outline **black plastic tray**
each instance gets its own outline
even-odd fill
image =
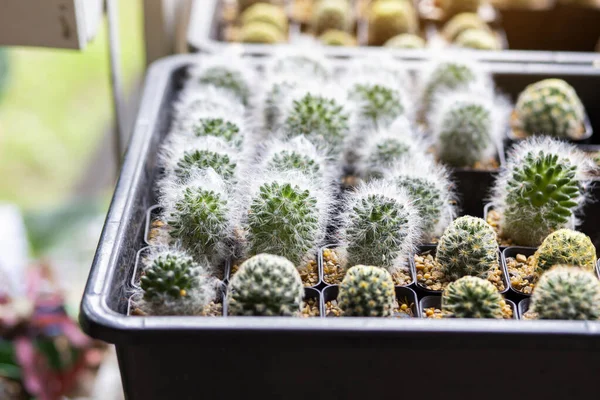
[[[240,50],[256,56],[267,56],[272,55],[276,48],[288,46],[291,44],[280,44],[276,45],[229,43],[222,40],[220,36],[220,19],[222,0],[193,0],[187,36],[189,47],[192,51],[203,52],[216,52],[228,45],[239,46]],[[595,62],[600,62],[600,54],[589,52],[562,52],[519,50],[488,51],[482,50],[460,50],[470,56],[485,62],[507,62],[577,64],[591,65]],[[372,54],[392,54],[396,57],[404,59],[424,60],[441,51],[440,49],[393,49],[371,46],[349,47],[327,46],[325,52],[329,56],[347,58]],[[293,46],[300,28],[291,23],[290,32]],[[532,36],[537,38],[537,34]],[[510,46],[510,37],[508,41]]]
[[[426,296],[422,298],[419,302],[418,308],[420,313],[421,318],[426,318],[424,310],[427,308],[435,307],[433,308],[441,309],[441,296],[429,295],[431,296]],[[510,300],[505,298],[505,302],[512,308],[513,314],[513,319],[518,319],[520,318],[518,309],[514,302]]]
[[[600,323],[585,321],[532,321],[525,324],[515,321],[451,320],[429,321],[424,319],[241,317],[214,318],[198,317],[127,317],[128,291],[137,252],[145,245],[143,239],[147,209],[154,204],[152,186],[156,173],[157,147],[168,131],[171,118],[171,105],[181,85],[186,66],[203,58],[196,55],[168,57],[153,64],[148,72],[141,104],[131,140],[99,243],[81,305],[80,324],[90,336],[115,344],[127,399],[206,398],[234,399],[247,396],[273,399],[340,398],[346,399],[385,398],[401,390],[403,396],[422,396],[425,389],[428,396],[467,397],[469,393],[495,398],[505,397],[506,391],[489,391],[501,382],[510,382],[511,391],[525,397],[585,396],[596,392],[596,378],[600,372]],[[587,88],[588,99],[600,96],[594,89],[600,79],[600,71],[578,67],[528,65],[505,66],[495,77],[510,91],[543,75],[568,74]],[[433,377],[422,372],[430,369],[432,359],[453,360],[454,366]],[[523,357],[527,353],[527,380],[514,379],[514,361]],[[593,125],[600,115],[588,109]],[[403,375],[405,383],[399,390],[398,377]],[[466,382],[465,376],[477,377]]]

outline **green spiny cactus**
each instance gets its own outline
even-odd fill
[[[277,27],[270,23],[255,21],[244,25],[241,27],[239,35],[239,41],[243,43],[274,44],[284,42],[286,37]],[[244,94],[242,98],[246,105],[248,102],[248,96]]]
[[[341,216],[342,226],[342,235],[349,265],[375,265],[393,271],[402,265],[420,235],[420,219],[407,194],[393,185],[383,181],[374,181],[367,184],[361,184],[346,200],[346,212]]]
[[[243,143],[242,133],[240,132],[240,128],[237,124],[222,118],[209,118],[199,118],[192,126],[192,130],[195,136],[200,137],[211,136],[221,138],[239,148],[241,148]]]
[[[441,33],[448,42],[454,42],[459,35],[463,32],[470,29],[489,30],[488,25],[475,13],[466,12],[458,14],[451,18],[444,26]]]
[[[305,258],[311,256],[324,236],[316,190],[302,184],[302,180],[307,181],[306,177],[289,173],[281,173],[281,178],[271,180],[260,185],[257,192],[252,196],[247,217],[248,250],[251,255],[263,253],[275,254],[288,258],[296,265],[300,265]],[[294,183],[295,178],[299,184]]]
[[[312,30],[317,36],[328,30],[332,29],[344,31],[349,31],[353,22],[352,10],[348,1],[346,0],[321,0],[316,5],[313,12],[312,25]]]
[[[305,174],[312,176],[320,176],[320,165],[315,160],[310,158],[309,156],[290,151],[283,151],[274,155],[269,163],[269,167],[280,171],[293,170],[297,170]]]
[[[400,49],[420,49],[426,47],[426,43],[424,39],[417,35],[413,34],[404,33],[395,36],[391,38],[384,43],[384,47]]]
[[[517,245],[538,246],[546,236],[558,229],[568,227],[573,224],[575,213],[579,211],[584,201],[584,195],[589,177],[589,170],[593,169],[592,163],[580,152],[572,146],[548,138],[524,140],[515,148],[509,158],[507,167],[496,180],[492,199],[495,208],[502,216],[500,223],[502,235],[513,240]]]
[[[342,46],[349,47],[356,46],[357,42],[353,34],[341,30],[329,29],[319,36],[319,40],[322,44],[330,46]]]
[[[384,269],[378,267],[361,265],[357,265],[348,270],[339,288],[338,303],[345,316],[389,317],[393,315],[394,303],[395,296],[394,283],[390,274]]]
[[[563,80],[559,79],[545,79],[526,87],[517,100],[511,124],[513,129],[527,135],[546,135],[559,138],[580,139],[585,133],[584,119],[585,115],[585,110],[573,87]]]
[[[377,1],[371,4],[368,14],[368,21],[369,25],[368,40],[369,44],[378,46],[382,45],[394,36],[405,33],[415,33],[418,26],[418,22],[415,10],[411,2],[405,1]]]
[[[304,292],[302,281],[299,273],[293,263],[283,257],[267,254],[258,254],[245,261],[240,267],[231,280],[227,297],[228,301],[228,314],[235,316],[294,316],[299,314]]]
[[[186,182],[195,169],[202,170],[211,168],[224,179],[227,180],[232,178],[236,167],[236,163],[230,159],[229,155],[207,150],[191,150],[185,152],[183,156],[177,162],[174,172],[180,182]]]
[[[498,245],[495,230],[482,219],[470,216],[463,216],[455,220],[444,232],[438,243],[436,253],[436,260],[445,276],[450,280],[454,281],[464,276],[476,276],[485,279],[491,271],[499,265],[498,254]]]
[[[482,50],[501,50],[500,42],[499,41],[495,34],[486,29],[467,29],[461,33],[456,39],[455,44],[460,47]]]
[[[377,125],[388,126],[398,117],[406,113],[406,108],[405,100],[402,95],[398,90],[391,87],[376,83],[372,84],[365,84],[359,83],[351,87],[348,94],[350,100],[358,104],[358,116],[361,121],[368,121]]]
[[[269,24],[273,26],[284,35],[288,33],[288,18],[282,6],[261,2],[263,3],[257,3],[247,8],[241,15],[240,19],[243,27],[256,22]]]
[[[494,116],[493,103],[482,97],[479,98],[469,93],[456,93],[443,98],[441,104],[432,117],[433,122],[431,128],[434,137],[437,156],[443,163],[457,167],[472,167],[477,161],[485,161],[495,153],[495,137],[500,131],[495,124]]]
[[[595,248],[590,238],[583,233],[568,229],[559,229],[546,237],[534,255],[534,260],[537,276],[554,266],[560,264],[577,266],[589,271],[593,271],[597,261]]]
[[[533,292],[531,299],[530,310],[538,315],[538,319],[571,320],[600,320],[600,282],[594,274],[573,266],[557,265],[542,275]]]
[[[318,95],[314,95],[308,93],[299,99],[295,100],[285,119],[284,128],[288,137],[292,137],[300,135],[304,135],[316,145],[320,149],[326,150],[333,154],[339,154],[342,150],[343,144],[346,136],[349,130],[349,116],[342,105],[333,99]]]
[[[328,168],[326,157],[307,139],[303,136],[298,136],[292,139],[283,141],[277,139],[269,141],[265,144],[265,148],[263,161],[264,169],[282,172],[289,171],[297,171],[311,179],[323,180],[326,176]]]
[[[487,280],[471,276],[465,276],[447,285],[442,295],[442,311],[446,316],[454,318],[490,318],[499,319],[503,318],[503,298],[498,292],[493,284]]]
[[[248,82],[246,82],[245,77],[236,69],[229,69],[221,65],[216,65],[205,69],[201,72],[197,78],[199,83],[205,85],[212,85],[228,91],[235,95],[245,105],[249,104],[251,92]]]

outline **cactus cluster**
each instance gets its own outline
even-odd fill
[[[531,138],[514,148],[509,157],[506,167],[497,178],[493,188],[492,203],[501,216],[500,224],[502,235],[513,240],[516,244],[528,246],[538,246],[546,236],[556,230],[571,227],[576,223],[576,214],[579,213],[585,201],[585,194],[590,176],[590,172],[594,169],[593,162],[573,146],[545,137],[547,138]]]
[[[596,250],[590,238],[583,233],[568,229],[559,229],[546,237],[534,255],[534,261],[536,272],[538,276],[548,270],[555,265],[569,265],[576,266],[588,271],[593,271],[597,262]]]
[[[487,280],[472,276],[465,276],[449,284],[443,292],[442,297],[442,311],[446,317],[457,318],[482,318],[503,319],[503,307],[504,301],[494,285]]]
[[[530,310],[536,314],[539,319],[566,320],[600,320],[600,282],[594,274],[574,266],[556,265],[542,275],[533,292],[531,299]]]
[[[486,279],[490,272],[499,265],[499,250],[495,230],[482,219],[470,216],[463,216],[453,221],[451,225],[447,227],[438,243],[436,251],[436,260],[445,277],[453,281],[465,276],[474,276]]]
[[[358,265],[350,268],[347,272],[339,288],[338,303],[345,316],[386,317],[392,316],[393,312],[395,296],[394,283],[390,274],[384,269],[373,266]]]

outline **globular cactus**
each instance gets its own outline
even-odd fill
[[[371,4],[368,11],[368,40],[369,44],[378,46],[382,45],[391,38],[400,34],[407,33],[415,33],[418,27],[418,19],[414,8],[411,2],[405,1],[376,1]]]
[[[354,21],[352,10],[348,0],[321,0],[314,6],[312,20],[312,30],[317,36],[328,30],[332,29],[344,31],[349,31],[351,28]]]
[[[244,253],[250,256],[262,253],[269,253],[285,257],[298,266],[313,257],[324,238],[329,204],[331,197],[327,186],[297,170],[280,171],[266,170],[256,176],[252,175],[246,183],[248,187],[245,194],[238,199],[239,205],[235,208],[243,211],[240,225],[244,231],[243,246]]]
[[[424,154],[429,145],[426,140],[416,134],[408,120],[404,118],[401,118],[396,121],[387,129],[379,129],[371,134],[365,139],[357,140],[354,147],[356,170],[357,174],[364,180],[370,180],[383,177],[386,170],[394,164],[415,154]]]
[[[535,313],[539,319],[566,320],[600,320],[600,282],[594,274],[574,266],[557,265],[542,275],[533,291],[531,299],[530,310]]]
[[[251,96],[253,92],[252,83],[256,82],[254,73],[252,68],[246,64],[242,58],[232,53],[224,52],[221,54],[213,55],[204,59],[202,63],[195,65],[189,69],[189,80],[188,85],[192,91],[202,91],[207,86],[211,86],[223,89],[235,97],[246,106],[250,105],[251,101]]]
[[[171,134],[176,134],[191,135],[195,124],[200,120],[206,118],[211,118],[231,120],[232,122],[241,127],[245,121],[244,115],[245,111],[245,107],[239,98],[226,89],[210,86],[199,89],[197,83],[188,80],[174,106],[174,122],[171,130]]]
[[[239,34],[239,41],[243,43],[268,44],[274,44],[284,42],[286,37],[277,27],[269,23],[256,21],[245,24],[241,28]],[[244,93],[242,97],[246,103],[248,102],[246,93]]]
[[[462,32],[456,39],[455,43],[458,47],[482,50],[501,50],[501,46],[499,41],[495,34],[485,29],[469,29]]]
[[[474,276],[482,278],[486,278],[491,271],[499,265],[498,246],[496,234],[492,227],[482,219],[470,216],[463,216],[453,221],[451,225],[447,227],[438,243],[436,253],[436,260],[445,277],[452,282],[464,276]]]
[[[270,4],[275,2],[272,0],[237,0],[238,10],[239,12],[243,12],[248,8],[258,3],[268,3]]]
[[[332,77],[333,71],[331,64],[319,50],[312,47],[306,49],[294,47],[282,49],[275,54],[271,61],[268,62],[266,68],[266,76],[286,75],[290,77],[296,77],[297,80],[301,81],[305,79],[309,79],[324,82],[328,80]]]
[[[330,29],[321,34],[318,38],[323,45],[332,46],[341,46],[350,47],[358,45],[356,39],[351,33],[345,31]]]
[[[200,137],[215,137],[220,138],[231,144],[238,149],[242,149],[244,142],[244,134],[243,132],[244,126],[242,122],[230,117],[201,117],[191,123],[190,130],[193,136]]]
[[[498,150],[506,120],[505,107],[487,96],[468,92],[456,92],[439,98],[430,116],[430,129],[435,142],[435,150],[440,162],[456,167],[471,167],[477,162],[484,162],[495,156]]]
[[[466,12],[473,13],[477,13],[482,0],[443,0],[440,2],[440,6],[444,12],[446,17],[450,17],[458,14]]]
[[[167,180],[172,179],[179,183],[185,184],[196,171],[203,171],[211,168],[225,180],[231,180],[235,172],[239,157],[238,150],[231,146],[224,140],[217,137],[208,136],[190,139],[188,138],[174,137],[167,141],[160,151],[160,163],[165,169]]]
[[[399,89],[399,85],[389,84],[392,82],[386,82],[382,79],[362,77],[358,75],[348,89],[348,99],[355,105],[356,115],[356,119],[361,127],[387,127],[399,117],[402,116],[412,117],[413,108],[405,91]]]
[[[463,32],[470,29],[487,30],[489,31],[489,27],[481,18],[477,13],[465,12],[456,15],[449,20],[444,26],[441,33],[446,40],[451,43],[455,41],[458,36]]]
[[[568,229],[559,229],[546,237],[539,248],[535,251],[534,258],[536,273],[538,276],[552,267],[560,264],[576,266],[589,271],[593,271],[597,262],[596,250],[590,238],[583,233]]]
[[[415,34],[404,33],[394,36],[386,41],[384,44],[384,47],[400,49],[418,49],[425,48],[426,44],[425,40],[419,36]]]
[[[502,310],[504,302],[502,297],[498,292],[495,286],[487,280],[472,276],[465,276],[447,285],[442,295],[442,311],[445,316],[453,318],[478,318],[503,319],[503,314]]]
[[[522,135],[546,135],[558,138],[577,139],[582,138],[586,130],[584,124],[585,112],[584,107],[573,87],[563,80],[559,79],[546,79],[527,86],[523,92],[519,95],[511,121],[511,128]]]
[[[304,292],[304,288],[299,273],[293,263],[283,257],[269,254],[257,254],[241,264],[240,268],[231,279],[227,295],[228,309],[228,314],[234,316],[294,316],[299,314]]]
[[[590,174],[595,168],[594,163],[574,146],[547,138],[532,138],[521,142],[511,151],[505,168],[496,179],[492,195],[492,204],[501,216],[500,224],[502,236],[509,238],[517,245],[530,246],[537,246],[552,232],[561,228],[567,228],[577,223],[575,216],[580,212],[585,200],[585,194],[591,178]]]
[[[350,268],[344,277],[339,289],[338,300],[338,304],[345,316],[384,317],[388,317],[393,315],[395,294],[394,283],[390,274],[385,269],[373,266],[358,265]]]
[[[256,23],[268,24],[274,27],[283,35],[287,35],[288,29],[288,19],[284,9],[282,6],[261,2],[253,5],[246,9],[240,16],[242,27],[248,26],[249,24]]]
[[[329,168],[326,156],[320,151],[307,139],[303,136],[298,136],[289,140],[283,140],[275,139],[265,143],[260,168],[264,170],[271,170],[283,172],[288,171],[298,171],[310,178],[325,182],[329,177]]]
[[[367,184],[362,183],[352,192],[348,194],[345,199],[344,211],[340,217],[341,228],[340,235],[347,257],[348,265],[372,265],[385,268],[391,273],[397,271],[406,261],[409,254],[414,248],[420,235],[421,222],[417,210],[411,202],[410,197],[406,191],[396,187],[393,183],[382,181],[374,181]]]
[[[343,150],[350,128],[350,107],[343,97],[339,96],[335,87],[323,87],[318,89],[300,89],[291,94],[287,100],[281,115],[282,120],[281,124],[284,136],[290,138],[301,135],[305,136],[320,149],[326,151],[331,155],[340,154]]]
[[[194,172],[187,183],[183,186],[174,180],[166,180],[162,182],[162,193],[159,202],[163,210],[161,219],[168,224],[171,238],[178,241],[189,252],[196,257],[207,257],[212,265],[216,265],[230,254],[230,239],[232,235],[230,198],[225,181],[211,169],[199,172]]]
[[[216,280],[209,277],[208,272],[203,266],[197,263],[186,252],[179,250],[159,247],[153,249],[144,267],[140,281],[140,289],[137,303],[144,312],[155,315],[192,315],[201,313],[204,307],[216,298]]]
[[[393,182],[399,187],[406,190],[422,221],[422,240],[429,241],[440,236],[448,225],[454,218],[456,214],[456,197],[452,190],[452,185],[447,170],[442,166],[435,163],[430,157],[414,154],[406,159],[397,163],[386,169],[383,177],[386,181]]]

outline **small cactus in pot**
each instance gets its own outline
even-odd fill
[[[405,33],[394,36],[386,41],[383,46],[388,48],[399,49],[421,49],[426,47],[426,43],[424,39],[417,35],[408,33]]]
[[[495,34],[486,29],[468,29],[464,31],[456,38],[455,45],[462,48],[467,48],[481,50],[501,50],[501,46],[499,41]]]
[[[391,276],[385,269],[372,266],[358,265],[350,268],[347,272],[339,288],[338,301],[339,306],[345,316],[384,317],[389,317],[393,315],[395,295],[394,283]]]
[[[556,265],[541,276],[534,290],[531,298],[530,311],[540,319],[565,320],[600,320],[600,282],[592,272],[586,271],[574,266]]]
[[[443,292],[442,297],[442,311],[445,317],[456,318],[479,318],[502,319],[504,302],[502,295],[498,293],[497,289],[492,283],[487,280],[472,276],[464,276],[449,284]]]
[[[286,38],[278,28],[271,23],[257,21],[244,24],[240,30],[238,40],[243,43],[268,44],[275,44],[285,42]]]
[[[455,41],[458,36],[463,32],[470,29],[489,30],[488,25],[476,13],[467,12],[454,15],[444,26],[441,33],[446,40],[451,43]]]
[[[539,276],[555,265],[569,265],[576,266],[588,271],[594,271],[597,259],[596,254],[596,250],[590,238],[583,233],[568,229],[559,229],[546,237],[534,255],[534,261],[536,273]]]
[[[288,19],[284,9],[282,6],[261,2],[262,3],[257,3],[246,9],[240,16],[242,27],[255,23],[268,24],[274,27],[283,35],[287,35],[288,29]]]
[[[499,224],[501,235],[519,245],[530,246],[538,246],[546,236],[558,229],[572,227],[577,224],[576,216],[583,206],[591,172],[595,169],[593,162],[573,146],[545,137],[547,138],[534,138],[521,142],[514,148],[509,156],[506,167],[497,178],[493,188],[492,205],[501,216]]]
[[[304,288],[299,274],[293,263],[283,257],[269,254],[257,254],[244,262],[231,280],[227,294],[228,314],[234,316],[295,316],[299,314],[304,292]]]
[[[369,45],[379,46],[383,44],[393,37],[405,33],[415,33],[418,27],[418,19],[414,8],[411,2],[405,1],[376,1],[371,4],[368,11],[368,39]]]
[[[344,31],[350,31],[354,22],[352,10],[349,1],[345,0],[319,0],[319,2],[314,6],[311,27],[314,34],[318,36],[324,32],[332,29]]]

